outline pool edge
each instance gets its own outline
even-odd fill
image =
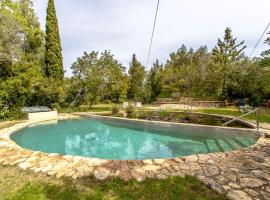
[[[8,137],[17,131],[30,125],[41,122],[42,121],[27,121],[15,125],[11,127],[0,130],[0,165],[11,165],[16,166],[24,170],[29,170],[38,173],[43,173],[50,176],[54,176],[58,178],[63,177],[70,177],[74,179],[89,176],[93,176],[99,180],[104,180],[113,177],[119,177],[125,180],[134,179],[138,181],[143,181],[146,179],[164,179],[169,177],[178,176],[182,177],[189,175],[197,177],[199,180],[208,185],[215,191],[228,195],[232,192],[234,192],[234,188],[230,188],[230,184],[221,181],[223,180],[235,177],[234,173],[240,173],[242,169],[246,165],[244,162],[257,162],[261,164],[258,170],[262,170],[262,168],[270,166],[267,152],[263,151],[270,146],[270,139],[265,137],[262,133],[270,133],[270,130],[261,130],[261,135],[256,144],[237,150],[221,153],[200,154],[188,156],[164,159],[130,160],[120,161],[122,160],[112,160],[93,158],[89,158],[78,156],[67,156],[54,153],[50,154],[37,151],[33,151],[22,148]],[[60,120],[74,118],[74,116],[67,116],[65,117],[59,117]],[[267,183],[263,180],[257,179],[262,186]],[[253,171],[248,170],[249,176],[253,176]],[[233,184],[237,184],[235,179]],[[240,185],[239,188],[244,187]],[[241,159],[243,159],[243,165]]]

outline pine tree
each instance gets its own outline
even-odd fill
[[[58,26],[58,22],[55,9],[54,0],[49,0],[47,9],[46,28],[46,43],[45,62],[46,66],[45,69],[45,73],[47,77],[49,77],[53,78],[57,80],[62,80],[64,76],[63,64],[62,57],[62,51],[60,38]]]
[[[261,79],[260,79],[262,83],[262,90],[265,96],[265,98],[270,98],[270,47],[269,49],[265,51],[262,53],[263,59],[262,58],[260,65],[261,63],[262,68],[261,70],[263,71]],[[266,44],[270,46],[270,32],[267,34],[269,35],[265,42]]]
[[[129,76],[129,85],[128,94],[128,99],[138,101],[142,101],[143,97],[143,92],[145,73],[145,69],[143,65],[138,61],[135,54],[133,54],[131,64],[130,62],[130,67],[128,72]]]
[[[149,72],[148,77],[147,83],[149,87],[150,91],[150,102],[155,101],[159,94],[161,93],[162,89],[162,78],[163,66],[159,64],[159,62],[157,59],[156,61],[153,65],[153,66]]]
[[[226,28],[225,33],[223,40],[219,39],[217,45],[212,52],[211,63],[209,67],[209,75],[208,79],[211,80],[210,83],[211,87],[214,87],[214,93],[218,94],[224,100],[226,100],[228,96],[228,92],[231,86],[233,87],[234,81],[235,81],[236,71],[239,66],[240,62],[244,59],[244,52],[243,52],[246,47],[243,41],[237,44],[236,42],[237,38],[233,38],[232,31],[230,28]]]
[[[262,53],[263,58],[261,62],[261,64],[263,67],[267,66],[265,67],[270,67],[270,49],[267,50]],[[270,46],[270,32],[267,34],[269,35],[267,39],[265,41],[266,44]]]

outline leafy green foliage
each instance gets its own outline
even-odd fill
[[[130,103],[129,102],[128,107],[127,105],[125,112],[126,110],[126,116],[129,118],[136,118],[137,116],[137,114],[136,107]]]
[[[17,0],[13,1],[7,0],[2,0],[0,6],[0,59],[0,111],[4,117],[1,118],[13,118],[17,119],[20,115],[20,108],[24,106],[33,106],[37,105],[50,106],[63,101],[63,87],[59,81],[44,77],[45,45],[44,34],[41,29],[38,21],[33,9],[33,3],[29,0]]]
[[[145,76],[146,74],[144,66],[138,61],[135,54],[133,54],[131,63],[128,71],[129,79],[129,84],[128,93],[127,95],[128,99],[137,101],[141,101],[143,100],[144,82]]]
[[[93,104],[99,102],[112,103],[120,103],[129,100],[150,103],[161,97],[192,101],[192,98],[198,100],[232,100],[240,98],[248,98],[250,104],[256,106],[261,104],[266,99],[270,99],[270,79],[269,50],[262,53],[263,58],[247,58],[242,51],[245,49],[244,42],[237,43],[237,39],[233,37],[231,28],[227,28],[223,39],[219,39],[216,47],[210,53],[205,46],[195,49],[187,49],[184,45],[176,52],[171,53],[167,62],[163,65],[156,61],[148,72],[133,54],[127,75],[125,71],[125,67],[114,58],[110,51],[84,53],[71,67],[74,77],[63,79],[64,73],[62,61],[61,46],[57,18],[53,0],[49,0],[47,12],[46,35],[42,32],[40,25],[34,12],[31,0],[1,0],[0,5],[0,107],[1,118],[16,117],[14,110],[18,110],[22,107],[39,105],[49,106],[63,111],[92,110]],[[78,107],[83,104],[89,105],[87,109]],[[270,44],[269,36],[265,43]]]
[[[152,102],[156,100],[156,99],[160,94],[162,90],[163,81],[162,77],[163,71],[163,66],[159,64],[159,62],[157,59],[156,61],[153,65],[153,67],[152,67],[147,75],[146,92],[148,92],[149,96],[147,99],[147,102]]]
[[[46,64],[45,71],[46,75],[51,78],[55,78],[56,79],[61,80],[64,78],[64,74],[62,56],[62,50],[59,31],[58,24],[58,22],[55,9],[54,0],[49,0],[47,9],[46,28],[46,38],[45,36],[46,42],[45,63]]]
[[[10,109],[4,108],[0,110],[0,120],[7,120],[5,119],[11,120],[15,120],[26,119],[27,115],[20,110],[22,109],[14,108]]]
[[[233,38],[232,34],[232,30],[230,28],[226,28],[225,33],[223,40],[219,39],[218,40],[217,46],[213,49],[211,58],[211,62],[208,68],[208,77],[209,81],[210,91],[216,94],[225,100],[228,98],[230,91],[234,90],[235,85],[239,82],[238,78],[239,78],[238,72],[242,73],[242,67],[241,62],[244,58],[243,50],[247,47],[243,46],[244,42],[236,43],[236,38]]]
[[[119,106],[114,104],[112,108],[112,115],[114,116],[118,116],[120,112],[120,107]]]
[[[127,78],[124,73],[125,69],[114,57],[109,51],[105,51],[99,56],[98,52],[93,52],[87,53],[85,52],[83,56],[76,61],[71,67],[73,71],[74,76],[72,80],[71,86],[75,85],[73,94],[78,94],[75,97],[74,102],[80,103],[85,102],[91,107],[95,102],[100,101],[110,101],[116,103],[122,102],[126,98],[127,84]]]
[[[19,0],[15,1],[3,0],[0,5],[1,12],[0,13],[0,68],[0,111],[6,106],[11,110],[22,106],[28,104],[32,93],[35,92],[34,87],[42,81],[42,69],[44,61],[44,44],[43,42],[44,36],[42,32],[38,21],[32,8],[32,2],[28,0]]]
[[[270,67],[270,47],[269,49],[263,52],[262,53],[263,58],[261,62],[262,67],[263,66]],[[267,34],[269,35],[265,41],[266,44],[270,46],[270,32]]]
[[[203,86],[206,81],[206,69],[209,63],[209,54],[206,47],[201,47],[195,51],[192,49],[187,50],[187,49],[184,45],[175,53],[170,54],[170,58],[164,68],[163,79],[164,84],[162,88],[162,96],[166,97],[183,96],[201,96],[204,94],[203,90]]]

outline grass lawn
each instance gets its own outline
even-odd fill
[[[20,121],[1,121],[0,119],[0,130],[6,128],[10,127],[18,123]]]
[[[196,112],[200,112],[210,114],[215,114],[231,116],[240,116],[244,114],[240,112],[239,113],[238,109],[234,108],[206,108],[202,109],[196,110]],[[261,109],[259,113],[259,118],[260,122],[266,123],[270,123],[270,112],[264,109]],[[255,113],[253,113],[249,115],[244,117],[243,119],[250,120],[256,120],[256,116]]]
[[[134,180],[129,181],[125,181],[117,178],[105,181],[98,181],[91,177],[82,178],[77,180],[68,179],[66,178],[58,179],[41,174],[37,174],[29,171],[23,171],[15,167],[5,166],[0,165],[0,200],[43,200],[47,199],[56,200],[77,200],[82,199],[86,200],[107,199],[120,199],[129,200],[127,199],[153,200],[157,199],[168,200],[178,199],[185,200],[204,200],[227,199],[222,195],[220,195],[210,189],[201,183],[196,179],[192,177],[187,177],[183,178],[179,177],[170,178],[165,180],[147,180],[140,183]]]

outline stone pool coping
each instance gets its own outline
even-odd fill
[[[22,169],[42,173],[59,178],[64,176],[68,177],[77,178],[91,175],[100,180],[104,180],[111,177],[120,177],[126,180],[133,179],[140,181],[150,178],[163,179],[172,176],[181,176],[190,175],[195,176],[218,192],[226,194],[231,199],[270,199],[270,140],[263,136],[260,137],[256,144],[246,148],[229,152],[219,153],[202,154],[168,159],[129,160],[128,161],[112,160],[55,154],[55,153],[50,154],[37,151],[28,150],[21,147],[11,140],[9,136],[15,132],[30,125],[41,122],[42,121],[28,121],[14,125],[11,127],[0,130],[0,164],[7,165],[15,165]],[[59,120],[63,119],[78,118],[78,116],[72,116],[58,117]]]

